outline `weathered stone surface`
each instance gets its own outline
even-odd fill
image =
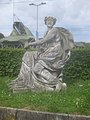
[[[53,113],[44,112],[34,111],[26,110],[22,109],[24,110],[20,109],[6,108],[0,107],[0,120],[90,120],[90,116],[78,115],[63,114]]]
[[[0,108],[0,120],[7,120],[7,109],[5,108]]]
[[[66,84],[62,82],[64,81],[62,80],[63,74],[63,68],[68,60],[70,56],[70,49],[73,48],[73,39],[72,35],[67,29],[59,27],[53,27],[56,21],[56,18],[50,17],[45,17],[45,23],[47,26],[48,30],[42,40],[38,40],[29,44],[25,46],[25,48],[34,47],[34,46],[40,49],[36,51],[26,51],[22,59],[22,63],[19,75],[18,76],[15,80],[11,82],[10,87],[14,92],[17,91],[25,90],[27,89],[33,91],[59,91],[66,88]]]

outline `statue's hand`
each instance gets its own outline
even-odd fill
[[[25,43],[24,48],[27,49],[29,48],[29,44],[27,43]]]
[[[34,43],[36,42],[33,42],[29,43],[25,43],[24,48],[27,49],[34,46],[35,44]]]

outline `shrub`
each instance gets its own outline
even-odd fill
[[[71,52],[71,56],[69,60],[65,66],[64,69],[64,80],[66,81],[70,80],[68,81],[72,82],[72,80],[79,80],[77,79],[89,80],[90,78],[90,63],[89,65],[90,59],[90,49],[73,49]],[[20,49],[0,49],[0,76],[17,76],[20,70],[20,68],[22,60],[23,55],[25,51],[26,50]]]
[[[72,80],[79,80],[77,79],[89,80],[90,78],[90,49],[83,48],[85,49],[73,49],[71,52],[71,56],[69,60],[65,66],[64,69],[64,79],[67,80],[71,80],[72,83]]]
[[[24,55],[24,50],[18,49],[0,49],[0,76],[17,76],[19,72],[21,64],[23,53]]]

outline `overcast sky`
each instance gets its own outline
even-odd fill
[[[13,19],[13,13],[18,17],[14,17],[14,21],[17,21],[18,19],[24,23],[31,31],[34,35],[35,37],[36,29],[36,21],[37,23],[36,16],[37,10],[35,6],[29,6],[30,3],[34,3],[38,5],[39,4],[42,2],[46,2],[46,4],[38,7],[39,9],[38,13],[39,13],[38,19],[39,33],[39,37],[43,37],[44,34],[47,29],[46,28],[45,23],[44,25],[44,20],[45,16],[52,16],[56,18],[57,20],[56,24],[55,26],[59,27],[63,27],[69,29],[72,33],[74,37],[74,40],[77,41],[90,42],[90,0],[4,0],[0,0],[0,33],[2,33],[6,36],[7,36],[11,33],[12,29]],[[14,5],[12,4],[13,2],[14,1]]]

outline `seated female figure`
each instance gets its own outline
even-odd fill
[[[67,30],[63,28],[59,27],[53,27],[56,22],[56,18],[50,17],[45,17],[45,23],[47,26],[48,30],[45,35],[43,39],[39,40],[36,41],[28,44],[28,45],[24,47],[27,48],[34,46],[39,48],[39,50],[30,52],[31,51],[26,51],[24,55],[22,60],[22,64],[19,75],[18,76],[15,80],[11,82],[11,89],[13,89],[15,91],[22,89],[26,89],[34,91],[44,91],[42,90],[49,91],[47,90],[52,91],[57,90],[55,91],[60,91],[65,84],[62,80],[63,74],[63,68],[68,60],[70,56],[70,49],[73,48],[73,39],[71,33]]]

